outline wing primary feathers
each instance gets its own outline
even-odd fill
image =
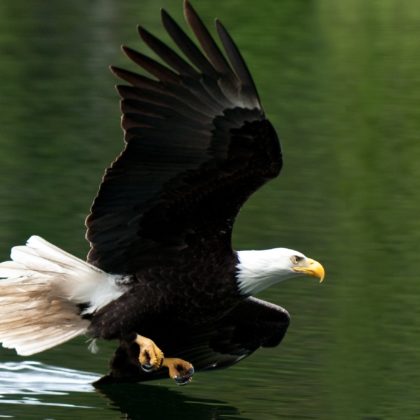
[[[242,89],[249,95],[257,100],[258,106],[260,106],[260,101],[259,97],[254,81],[246,64],[238,48],[228,32],[220,21],[216,18],[216,26],[218,34],[221,40],[225,50],[234,69],[236,73],[242,84]]]
[[[189,64],[170,48],[156,37],[149,32],[145,29],[139,25],[138,30],[140,35],[142,39],[158,56],[182,75],[185,75],[194,78],[199,78],[199,73]]]
[[[144,89],[132,86],[122,85],[117,85],[116,88],[119,94],[122,99],[132,99],[136,100],[140,99],[155,104],[171,107],[171,109],[175,109],[181,113],[185,113],[185,115],[197,120],[203,121],[203,124],[207,123],[212,117],[211,111],[207,109],[205,104],[194,97],[189,97],[185,98],[165,92],[162,92],[154,90]]]
[[[164,92],[160,82],[151,79],[133,72],[114,66],[109,66],[112,73],[121,79],[127,82],[136,87],[149,89],[154,90],[160,92]]]
[[[133,100],[136,105],[138,101],[145,103],[162,106],[170,109],[190,120],[198,121],[203,125],[208,124],[209,118],[209,114],[204,113],[200,108],[199,103],[195,108],[181,101],[177,97],[166,95],[162,95],[154,91],[146,90],[118,84],[117,89],[123,101],[121,102]]]
[[[137,87],[153,90],[163,95],[171,94],[175,97],[184,98],[187,104],[191,104],[192,107],[197,107],[203,112],[212,113],[216,112],[221,107],[231,104],[217,86],[212,86],[209,92],[207,82],[203,85],[194,78],[188,77],[183,80],[184,88],[181,84],[181,80],[180,76],[171,70],[147,56],[123,45],[123,50],[131,60],[150,73],[164,82],[168,82],[164,86],[159,82],[118,67],[112,66],[110,68],[115,75]],[[221,103],[217,98],[218,96],[224,99],[225,103]],[[196,95],[192,94],[192,90],[196,92]],[[214,93],[215,88],[218,92]]]
[[[173,112],[168,108],[161,105],[157,105],[147,101],[135,99],[123,99],[121,102],[121,109],[123,113],[127,115],[132,114],[138,114],[151,116],[160,118],[164,118],[170,116]]]
[[[232,70],[225,58],[204,24],[189,2],[186,0],[184,3],[184,14],[187,22],[193,31],[211,63],[218,72],[227,76],[234,77]]]
[[[173,71],[145,55],[126,46],[123,46],[122,48],[125,54],[134,62],[140,66],[151,74],[156,77],[163,82],[167,82],[176,84],[180,84],[180,77]]]
[[[160,94],[153,91],[139,88],[133,86],[121,85],[116,85],[115,87],[119,95],[122,99],[137,99],[141,98],[143,99],[154,93],[155,93],[158,98],[162,101],[162,97]]]
[[[204,55],[185,33],[170,15],[162,8],[161,14],[162,22],[166,30],[175,43],[192,63],[205,74],[213,78],[218,79],[219,75],[212,65]]]

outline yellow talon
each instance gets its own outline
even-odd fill
[[[141,366],[143,370],[147,371],[151,371],[159,369],[162,365],[164,358],[164,354],[154,342],[150,339],[137,334],[135,341],[140,347],[139,356],[139,361]]]
[[[189,383],[192,379],[194,373],[194,369],[192,364],[184,360],[177,358],[165,358],[162,366],[168,368],[169,372],[169,376],[179,385],[184,385]]]
[[[184,385],[190,382],[194,373],[194,369],[191,363],[178,358],[164,358],[164,354],[154,342],[150,339],[141,335],[137,335],[134,341],[139,345],[140,349],[138,359],[142,369],[147,372],[151,372],[165,366],[169,371],[169,377],[175,380],[178,385]]]

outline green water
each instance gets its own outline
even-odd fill
[[[293,315],[289,331],[280,348],[261,350],[230,370],[196,375],[191,386],[180,388],[167,381],[154,384],[115,387],[103,394],[89,387],[89,373],[105,374],[114,343],[101,343],[100,354],[90,355],[82,338],[27,360],[41,362],[36,369],[4,363],[24,361],[11,351],[0,350],[0,417],[29,418],[82,418],[201,419],[233,418],[248,419],[420,419],[420,306],[419,301],[420,179],[420,3],[411,0],[241,0],[196,0],[194,4],[208,24],[218,15],[233,34],[251,68],[267,112],[282,140],[286,163],[281,176],[255,195],[243,210],[235,227],[235,246],[239,249],[285,246],[300,250],[324,263],[328,275],[322,286],[308,279],[283,283],[260,295],[286,308]],[[161,5],[180,19],[181,1],[147,0],[42,1],[4,0],[0,1],[0,259],[7,259],[10,246],[23,243],[31,234],[38,234],[80,257],[87,253],[83,222],[103,172],[122,147],[117,95],[112,87],[116,81],[107,69],[108,64],[127,65],[118,48],[122,42],[138,48],[135,26],[140,22],[165,39],[158,16]],[[75,369],[66,375],[54,368]]]

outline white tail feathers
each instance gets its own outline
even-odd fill
[[[121,295],[123,291],[115,282],[115,276],[111,276],[89,264],[71,255],[37,236],[32,236],[27,242],[26,246],[13,247],[11,254],[12,261],[0,263],[0,340],[5,348],[15,348],[19,355],[32,355],[60,344],[86,332],[90,322],[80,317],[80,309],[77,305],[82,303],[91,305],[87,312],[91,312]]]

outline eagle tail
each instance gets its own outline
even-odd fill
[[[71,339],[86,332],[90,322],[81,316],[81,305],[86,306],[95,290],[108,280],[106,273],[51,244],[40,237],[32,236],[27,242],[26,246],[18,246],[11,249],[11,261],[0,263],[0,342],[6,348],[14,348],[19,355],[27,356],[46,350]]]

